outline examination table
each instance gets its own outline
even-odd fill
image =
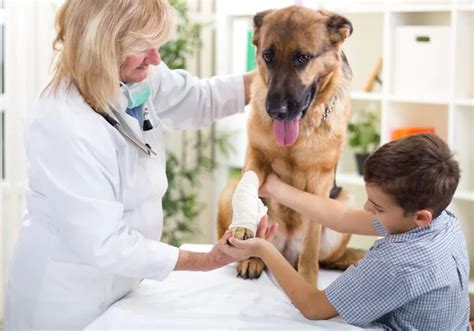
[[[86,328],[86,330],[118,330],[127,329],[180,330],[333,330],[363,330],[346,323],[338,317],[324,321],[309,321],[294,307],[289,299],[277,284],[272,275],[266,271],[256,280],[245,280],[236,277],[235,265],[229,265],[220,269],[208,272],[175,271],[163,282],[144,280],[131,292],[113,305]],[[319,279],[319,288],[325,288],[340,275],[339,271],[320,270]],[[181,248],[192,251],[207,251],[213,246],[184,244]],[[371,331],[376,328],[366,328]]]

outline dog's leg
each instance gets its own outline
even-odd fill
[[[321,225],[313,221],[309,221],[308,229],[305,236],[302,247],[299,257],[298,264],[298,271],[308,283],[314,286],[317,286],[318,275],[319,269],[319,254],[321,230]]]
[[[268,167],[264,164],[268,163],[264,161],[263,155],[257,150],[249,146],[247,152],[246,163],[244,167],[243,172],[251,170],[255,172],[258,175],[260,186],[265,179],[268,172]],[[237,276],[247,279],[254,279],[259,278],[265,267],[264,262],[258,258],[250,258],[250,259],[242,261],[238,264],[237,271]],[[252,238],[256,235],[251,230],[241,227],[236,227],[230,230],[235,238],[243,240]]]

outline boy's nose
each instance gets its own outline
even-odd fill
[[[373,214],[373,211],[369,202],[370,201],[366,201],[364,205],[364,210],[368,212]]]

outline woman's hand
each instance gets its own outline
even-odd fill
[[[251,91],[250,87],[253,80],[257,73],[257,69],[253,70],[244,74],[243,76],[244,82],[245,102],[246,106],[250,101],[251,97]]]
[[[241,240],[231,237],[228,240],[229,245],[224,248],[225,253],[239,261],[247,259],[251,257],[260,257],[261,253],[264,249],[265,245],[270,244],[269,242],[273,239],[276,233],[278,226],[277,222],[268,227],[268,216],[264,215],[261,220],[257,232],[257,237],[255,238],[245,240]]]
[[[237,259],[225,253],[225,247],[226,249],[228,239],[232,236],[229,230],[227,230],[217,243],[213,247],[210,252],[206,254],[207,264],[207,270],[211,270],[219,268],[224,266],[230,263],[237,261]]]

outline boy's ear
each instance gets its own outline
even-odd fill
[[[432,213],[430,210],[426,209],[422,209],[415,212],[416,217],[415,222],[416,223],[418,227],[425,227],[431,224],[432,218]]]

